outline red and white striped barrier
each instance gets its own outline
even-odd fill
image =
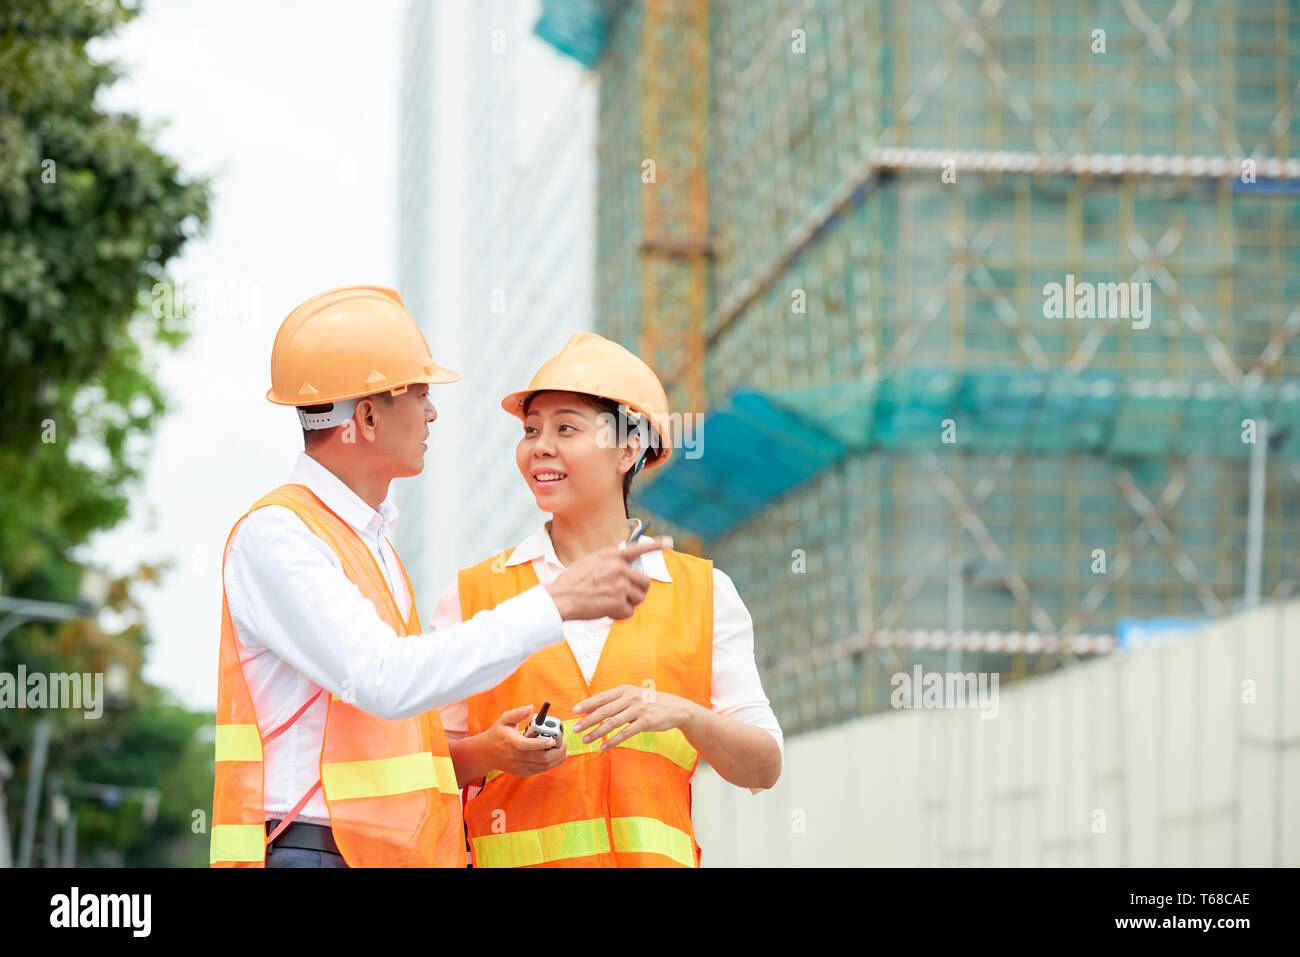
[[[953,633],[943,629],[883,629],[840,640],[799,657],[785,660],[766,670],[766,678],[778,678],[812,667],[822,666],[872,647],[907,648],[917,650],[944,650],[955,647],[963,651],[1003,653],[1099,655],[1113,653],[1117,648],[1116,636],[1104,634],[1079,634],[1065,637],[1033,632],[1029,633],[1002,631],[970,631]]]
[[[959,172],[1063,173],[1070,174],[1121,175],[1217,177],[1241,175],[1246,157],[1153,155],[1135,154],[1054,154],[1020,151],[957,150],[881,147],[872,151],[871,164],[878,168],[940,170],[951,164]],[[1255,176],[1292,179],[1300,178],[1300,159],[1283,160],[1273,157],[1253,159]]]
[[[952,633],[941,629],[925,630],[883,630],[868,636],[868,645],[930,649],[946,649],[954,646],[964,651],[1044,653],[1107,654],[1116,648],[1115,636],[1100,634],[1084,634],[1062,637],[1033,632],[1027,633],[1000,631],[976,631]]]

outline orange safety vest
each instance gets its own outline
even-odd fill
[[[456,775],[437,710],[404,719],[390,720],[374,716],[330,694],[320,757],[320,779],[283,820],[293,819],[318,788],[323,788],[335,843],[351,867],[439,866],[464,868],[466,859]],[[304,713],[315,697],[279,728],[262,735],[237,651],[236,638],[223,586],[223,600],[215,748],[216,757],[210,864],[215,867],[263,867],[268,840],[264,808],[264,747]],[[271,504],[289,508],[339,556],[345,574],[374,605],[381,618],[399,634],[417,635],[421,630],[409,577],[399,558],[399,566],[412,600],[409,618],[405,622],[372,553],[352,528],[302,485],[286,484],[260,498],[247,513]],[[227,553],[242,516],[225,544]]]
[[[550,714],[562,720],[569,755],[557,768],[527,777],[495,771],[487,775],[482,790],[465,804],[464,815],[475,867],[624,867],[699,866],[701,853],[692,824],[690,783],[699,755],[680,729],[640,733],[601,753],[601,738],[585,744],[572,732],[574,703],[619,685],[630,685],[681,696],[709,709],[712,671],[713,581],[712,562],[673,551],[663,552],[672,583],[652,581],[646,597],[630,619],[613,621],[590,686],[566,642],[559,642],[533,654],[505,682],[468,699],[468,734],[482,733],[509,709],[550,701]],[[505,567],[497,557],[459,572],[459,593],[464,620],[538,584],[531,562]]]

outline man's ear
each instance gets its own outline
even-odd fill
[[[355,412],[354,419],[358,424],[360,432],[368,438],[373,439],[377,425],[378,411],[376,402],[370,398],[364,398],[358,401]]]

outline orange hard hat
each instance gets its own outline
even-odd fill
[[[303,406],[341,402],[387,391],[398,394],[414,383],[447,383],[460,380],[458,374],[435,363],[421,330],[395,290],[386,287],[360,285],[342,287],[315,295],[297,306],[284,320],[275,338],[271,359],[272,388],[266,394],[271,402],[282,405]]]
[[[658,434],[660,453],[655,457],[646,456],[642,468],[648,469],[661,464],[669,458],[672,446],[667,397],[659,378],[646,363],[619,344],[593,333],[581,332],[572,335],[563,348],[541,366],[526,389],[509,394],[502,401],[502,408],[521,419],[525,420],[524,403],[530,394],[540,391],[569,391],[599,397],[619,403],[632,412],[649,419]]]

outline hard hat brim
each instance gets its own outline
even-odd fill
[[[522,407],[524,401],[528,395],[535,391],[540,391],[532,389],[513,392],[503,398],[501,405],[503,409],[521,420],[524,418]]]
[[[571,389],[541,387],[523,390],[510,393],[502,399],[501,406],[505,411],[522,421],[526,421],[523,409],[523,404],[527,397],[535,392],[550,391],[576,391]],[[665,463],[672,453],[671,443],[666,442],[660,446],[661,452],[655,459],[646,461],[640,472],[644,474]],[[578,394],[591,395],[597,398],[611,398],[590,393],[581,392]],[[614,398],[609,401],[619,401]]]
[[[353,399],[357,399],[403,387],[421,383],[434,384],[446,384],[460,381],[461,377],[459,373],[441,366],[435,366],[436,371],[430,374],[413,378],[407,381],[376,390],[353,392],[347,394],[316,398],[307,404],[299,400],[288,400],[274,396],[274,388],[267,390],[266,397],[271,403],[283,406],[295,406],[325,404]]]

